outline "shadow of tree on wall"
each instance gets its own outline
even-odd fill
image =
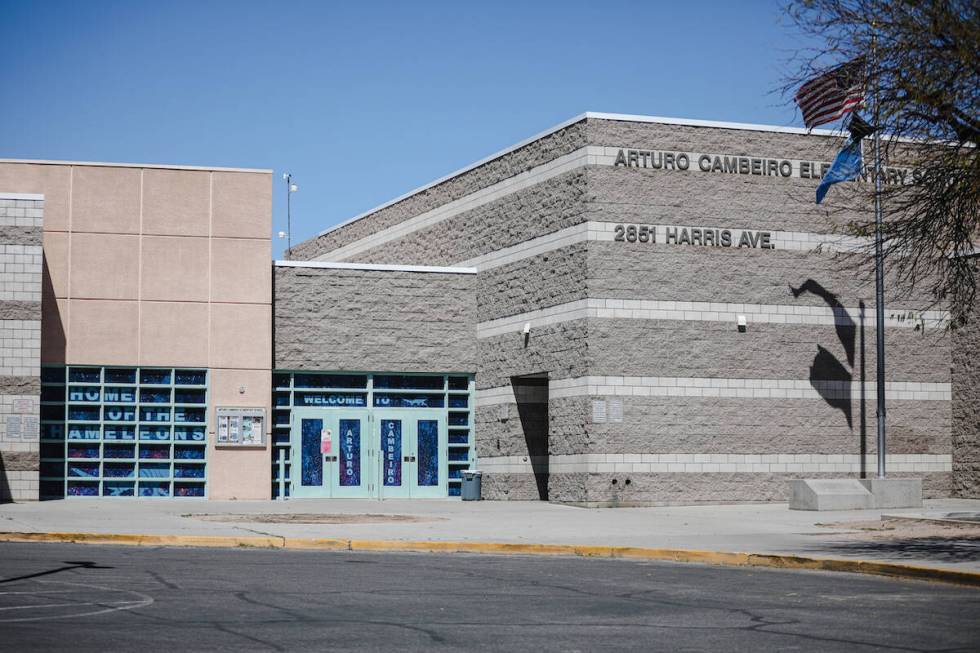
[[[846,418],[849,430],[853,430],[853,412],[852,389],[854,382],[858,383],[861,395],[860,404],[861,413],[860,426],[862,477],[864,463],[866,428],[864,412],[864,381],[865,375],[863,329],[863,301],[861,305],[861,320],[860,365],[858,370],[855,366],[855,359],[858,347],[857,338],[858,326],[837,296],[811,277],[797,287],[789,286],[794,298],[809,293],[821,298],[833,312],[836,335],[845,353],[846,364],[838,359],[830,350],[818,344],[816,354],[810,368],[809,383],[830,406],[842,412]],[[856,372],[860,378],[855,379]]]

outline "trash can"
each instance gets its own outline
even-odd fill
[[[463,501],[481,501],[482,472],[474,470],[465,470],[462,472],[461,497]]]

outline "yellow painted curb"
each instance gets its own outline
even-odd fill
[[[284,538],[284,544],[283,548],[301,550],[318,550],[345,551],[350,550],[350,541],[341,539],[298,538]]]
[[[0,541],[11,542],[54,542],[148,546],[214,547],[223,548],[283,548],[284,538],[273,536],[266,537],[260,536],[196,536],[174,535],[123,534],[81,533],[58,533],[0,532]]]
[[[980,573],[877,561],[806,557],[793,555],[614,546],[456,541],[358,540],[309,538],[166,535],[124,534],[0,532],[0,542],[58,542],[147,546],[211,547],[236,548],[242,547],[305,550],[384,552],[463,553],[502,555],[533,555],[650,560],[725,566],[812,570],[856,573],[941,582],[980,588]]]

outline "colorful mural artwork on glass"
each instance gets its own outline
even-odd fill
[[[322,486],[323,460],[320,450],[321,434],[323,423],[323,419],[303,419],[301,427],[301,482],[303,486]]]
[[[417,434],[418,460],[417,470],[418,476],[417,482],[419,486],[437,486],[439,482],[439,469],[438,422],[434,420],[419,420]]]
[[[402,420],[381,420],[381,446],[383,453],[383,464],[384,486],[402,486],[402,467],[401,463],[402,451]]]
[[[360,420],[354,419],[340,419],[339,423],[340,449],[339,482],[341,486],[360,486],[361,480],[360,460],[361,456],[361,441]]]

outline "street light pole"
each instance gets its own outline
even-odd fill
[[[285,257],[288,261],[291,255],[291,194],[299,189],[294,183],[293,185],[291,173],[287,173],[283,173],[283,179],[286,185],[287,199],[287,228],[286,232],[287,240],[287,248],[285,253]]]

